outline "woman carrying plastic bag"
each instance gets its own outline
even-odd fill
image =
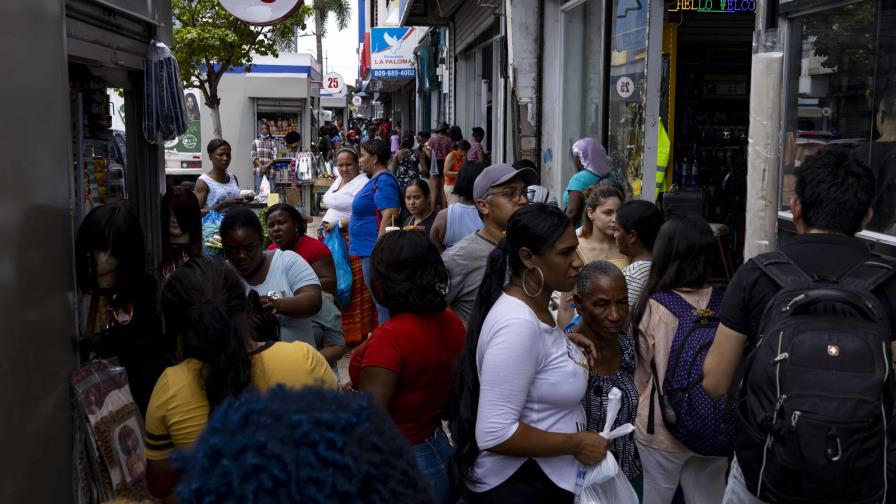
[[[324,244],[330,249],[336,269],[337,286],[335,296],[337,306],[343,308],[349,305],[351,299],[352,281],[352,273],[348,249],[341,232],[333,232],[332,230],[324,235],[323,240]]]
[[[580,466],[578,474],[576,489],[576,504],[638,504],[639,500],[635,491],[624,474],[620,469],[612,453],[608,452],[606,456],[598,465],[590,467]],[[621,407],[621,391],[617,388],[612,388],[608,394],[607,417],[604,428],[600,435],[609,441],[629,434],[635,430],[631,422],[611,430],[613,424]]]

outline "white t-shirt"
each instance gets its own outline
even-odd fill
[[[311,267],[301,256],[290,250],[284,251],[276,249],[267,275],[262,283],[254,286],[244,281],[247,293],[254,290],[262,297],[273,291],[279,292],[286,297],[293,296],[298,289],[308,285],[321,285],[318,278]],[[281,341],[287,342],[302,341],[316,348],[311,318],[295,318],[277,314],[280,325]]]
[[[484,492],[506,481],[528,458],[495,454],[486,450],[504,442],[514,434],[521,422],[538,429],[556,433],[575,433],[586,418],[581,402],[586,392],[588,377],[588,364],[584,353],[564,335],[558,327],[545,325],[524,302],[503,293],[491,309],[484,322],[477,346],[477,366],[480,383],[480,393],[475,433],[481,451],[474,465],[474,476],[480,479],[480,483],[467,483],[473,492]],[[533,458],[556,485],[569,491],[574,491],[577,463],[573,455]]]
[[[342,180],[341,176],[335,180],[321,200],[328,209],[321,221],[330,223],[334,222],[338,219],[351,219],[352,204],[356,194],[366,185],[369,180],[368,176],[360,172],[357,176],[347,183],[337,191],[336,188],[342,184]]]

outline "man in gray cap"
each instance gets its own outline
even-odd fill
[[[479,214],[483,221],[483,228],[467,236],[442,253],[442,258],[450,274],[450,285],[446,299],[451,309],[467,324],[471,316],[481,282],[483,278],[489,255],[501,240],[509,218],[516,210],[528,203],[527,187],[536,183],[538,177],[536,171],[530,168],[516,169],[508,164],[496,164],[486,168],[475,180],[473,193]]]

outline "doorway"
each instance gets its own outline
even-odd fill
[[[723,224],[727,232],[730,257],[738,265],[742,259],[746,203],[747,155],[752,39],[755,21],[753,12],[720,12],[678,11],[667,12],[664,31],[660,118],[668,133],[670,154],[666,174],[665,188],[690,192],[702,192],[707,198],[706,217],[709,222]]]

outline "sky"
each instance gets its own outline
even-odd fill
[[[325,67],[324,74],[331,71],[341,74],[347,84],[354,85],[358,72],[359,57],[357,53],[358,43],[358,21],[357,2],[352,1],[352,7],[351,18],[346,29],[340,32],[332,15],[327,26],[327,34],[323,41],[323,52]],[[314,36],[299,36],[298,47],[299,52],[309,52],[316,55],[316,45]],[[304,32],[313,34],[313,19],[309,18],[309,28]]]

